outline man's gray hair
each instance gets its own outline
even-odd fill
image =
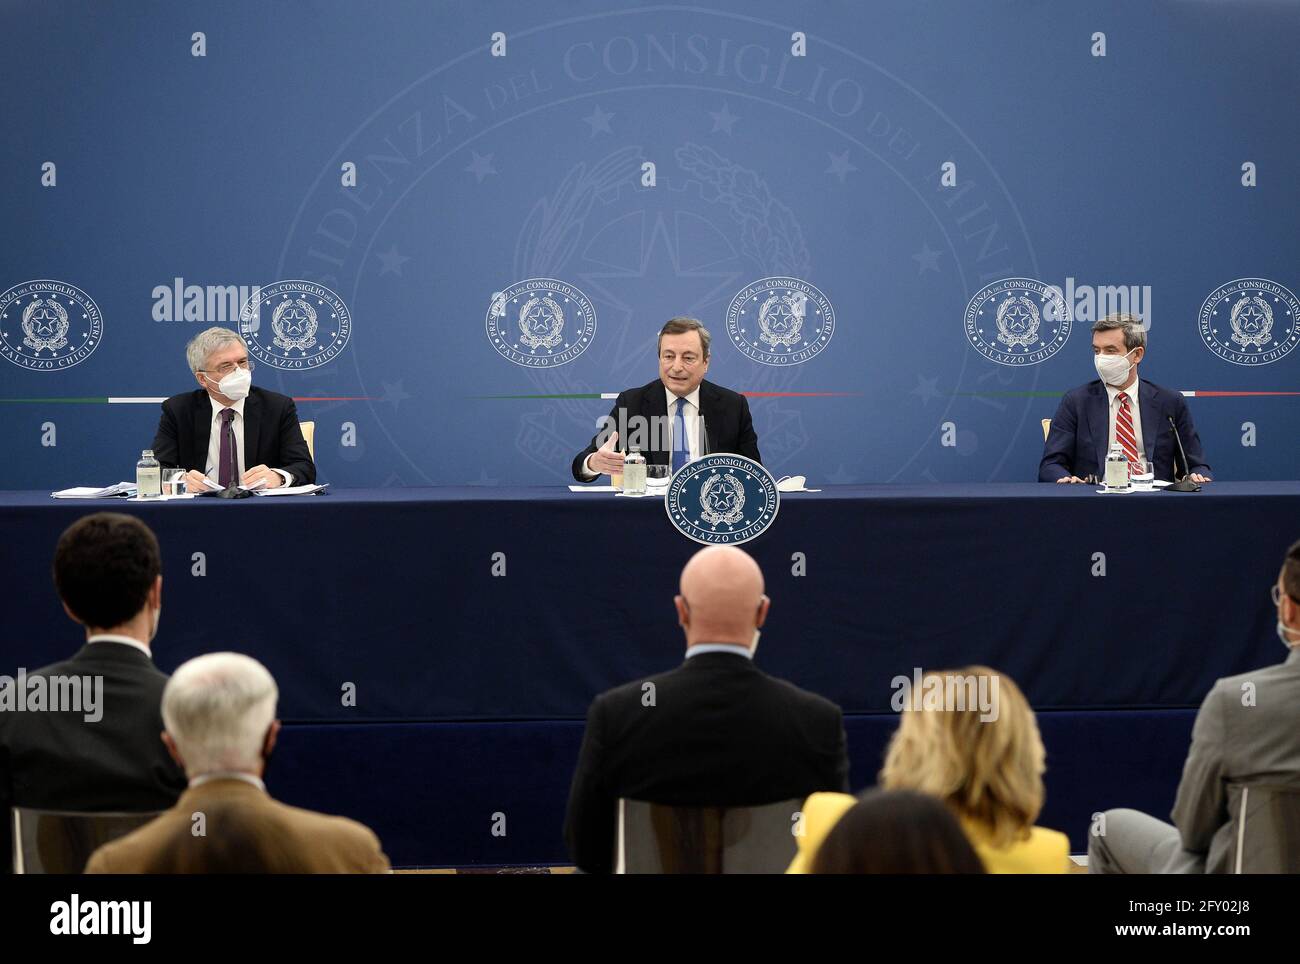
[[[1139,347],[1146,348],[1146,330],[1140,318],[1130,313],[1115,313],[1096,321],[1091,328],[1093,332],[1116,330],[1122,330],[1126,350],[1130,351]]]
[[[186,346],[186,357],[191,370],[196,373],[205,369],[208,357],[214,352],[232,343],[238,343],[247,350],[247,343],[236,331],[222,327],[211,327],[199,333]]]
[[[256,771],[261,763],[265,736],[275,718],[278,689],[272,676],[262,664],[246,655],[230,652],[218,652],[197,657],[182,664],[172,675],[164,688],[161,711],[165,728],[175,743],[191,778],[207,773],[226,771]]]
[[[696,319],[684,316],[677,316],[665,323],[659,334],[657,342],[657,350],[662,341],[662,337],[667,334],[682,334],[694,331],[698,332],[701,342],[704,359],[708,360],[710,353],[711,335],[701,322]]]

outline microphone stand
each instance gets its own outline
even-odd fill
[[[1175,423],[1171,416],[1166,416],[1173,432],[1177,447],[1177,452],[1181,457],[1184,468],[1184,476],[1178,480],[1165,487],[1165,491],[1184,492],[1197,492],[1201,490],[1201,486],[1190,478],[1190,467]],[[1177,468],[1175,464],[1175,474],[1177,474]]]

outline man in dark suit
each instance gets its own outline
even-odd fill
[[[754,560],[735,546],[710,546],[697,553],[684,568],[675,605],[687,640],[686,659],[679,668],[612,689],[598,696],[591,706],[568,805],[565,834],[573,861],[587,872],[609,872],[613,865],[617,801],[622,798],[675,805],[750,806],[803,798],[816,791],[848,791],[848,762],[841,709],[830,701],[761,672],[752,660],[771,600],[763,593],[763,576]]]
[[[185,786],[185,775],[170,757],[162,741],[161,697],[167,678],[152,662],[150,644],[156,633],[161,605],[161,566],[158,542],[147,526],[133,516],[99,512],[76,521],[60,538],[54,557],[54,581],[66,613],[86,630],[86,643],[72,658],[25,675],[26,700],[0,702],[0,866],[10,868],[11,806],[78,811],[151,812],[172,806]],[[47,693],[45,708],[35,710],[33,697],[38,687]]]
[[[199,493],[212,489],[203,478],[207,477],[223,488],[233,485],[276,487],[314,483],[317,472],[299,424],[295,404],[290,397],[251,386],[252,363],[242,336],[228,329],[213,327],[199,334],[186,347],[187,360],[201,389],[171,397],[165,401],[152,450],[162,466],[186,469],[186,490]]]
[[[709,453],[730,452],[762,462],[746,397],[702,379],[709,366],[711,335],[697,319],[677,317],[664,324],[657,341],[660,378],[646,385],[620,392],[604,428],[573,461],[572,474],[578,482],[592,482],[602,474],[622,475],[623,453],[635,447],[644,455],[648,464],[668,465],[673,473],[688,461]]]
[[[1152,463],[1156,479],[1171,481],[1188,474],[1193,482],[1203,483],[1211,481],[1201,444],[1183,395],[1139,378],[1138,366],[1145,356],[1146,332],[1138,318],[1130,314],[1114,314],[1093,324],[1094,363],[1100,379],[1065,393],[1051,424],[1039,470],[1039,482],[1080,483],[1088,475],[1103,477],[1106,458],[1111,446],[1118,443],[1131,463]],[[1189,465],[1183,465],[1170,423],[1171,417],[1177,428]],[[1181,470],[1175,473],[1175,457]]]

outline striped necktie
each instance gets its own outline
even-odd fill
[[[1129,398],[1127,392],[1119,392],[1117,396],[1120,404],[1116,417],[1116,438],[1124,452],[1130,464],[1135,465],[1141,461],[1138,453]]]

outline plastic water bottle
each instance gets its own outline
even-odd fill
[[[1127,491],[1130,487],[1128,460],[1117,441],[1111,448],[1107,456],[1105,474],[1105,487],[1110,490]]]
[[[154,458],[153,450],[144,450],[136,468],[137,498],[158,498],[162,496],[160,463]]]
[[[623,492],[628,495],[645,495],[647,491],[647,485],[646,460],[636,448],[631,448],[624,458],[623,485]]]

